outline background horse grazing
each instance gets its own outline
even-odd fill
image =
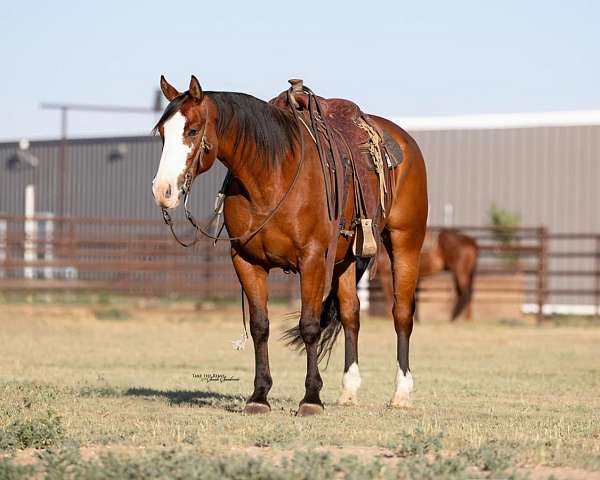
[[[471,304],[474,278],[477,267],[478,247],[475,239],[452,229],[443,229],[438,233],[428,232],[424,243],[420,261],[419,279],[445,271],[451,272],[453,278],[456,295],[456,302],[451,313],[451,321],[455,320],[467,308],[467,319],[471,319]],[[390,271],[389,264],[383,255],[378,256],[378,273],[387,308],[391,308],[392,298]]]
[[[358,271],[350,237],[340,236],[335,239],[335,267],[331,284],[327,284],[325,260],[334,235],[339,234],[339,219],[329,219],[322,170],[317,148],[308,129],[300,124],[294,111],[281,109],[246,94],[223,92],[203,92],[197,79],[192,76],[188,91],[180,93],[161,76],[161,89],[170,102],[156,127],[163,140],[163,151],[152,188],[156,203],[163,208],[176,208],[180,202],[182,190],[189,192],[193,178],[209,169],[217,158],[228,168],[233,180],[227,186],[224,206],[225,224],[231,239],[232,262],[249,303],[251,333],[255,351],[255,369],[254,390],[245,407],[246,413],[264,413],[270,410],[267,396],[272,384],[268,358],[269,325],[267,307],[267,276],[271,268],[281,268],[300,273],[301,309],[298,333],[306,349],[307,367],[304,398],[300,401],[299,416],[320,413],[323,409],[320,394],[322,382],[318,366],[319,354],[330,348],[340,321],[345,332],[345,365],[339,404],[354,403],[361,380],[358,365],[359,302],[355,285],[365,266]],[[400,128],[382,117],[370,118],[401,146],[405,159],[396,170],[393,203],[385,221],[379,226],[383,242],[392,260],[394,284],[394,320],[398,343],[396,389],[391,403],[395,406],[405,405],[413,386],[409,365],[409,340],[413,324],[412,301],[417,279],[419,254],[424,236],[427,212],[426,174],[422,156],[414,140]],[[346,223],[352,222],[354,211],[353,186],[343,213]]]

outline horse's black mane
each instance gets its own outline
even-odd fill
[[[292,151],[299,136],[297,125],[290,114],[264,101],[247,94],[234,92],[210,92],[203,92],[216,103],[218,111],[217,134],[221,137],[231,127],[236,127],[236,135],[234,141],[234,152],[244,142],[245,148],[242,154],[247,160],[252,146],[244,140],[252,140],[256,148],[256,160],[263,160],[266,166],[273,166],[282,160],[286,154]],[[169,103],[160,119],[154,128],[154,132],[180,109],[182,105],[189,97],[189,92],[184,92]]]

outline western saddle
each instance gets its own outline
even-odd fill
[[[305,126],[316,145],[321,160],[330,220],[339,219],[339,235],[354,236],[353,253],[360,257],[373,257],[377,252],[379,241],[379,225],[389,212],[393,198],[394,170],[402,161],[402,150],[387,132],[382,132],[369,116],[362,112],[356,103],[343,99],[325,99],[316,95],[298,79],[289,80],[291,87],[269,102],[275,106],[284,109],[294,109],[296,116]],[[344,212],[348,199],[350,179],[353,181],[354,201],[354,217],[350,226],[346,225]]]

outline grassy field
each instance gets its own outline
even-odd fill
[[[339,407],[334,404],[339,393],[343,359],[343,342],[338,343],[329,367],[323,371],[325,415],[303,419],[293,415],[303,394],[305,358],[285,348],[278,340],[281,330],[290,324],[282,320],[284,309],[274,308],[271,314],[271,365],[274,382],[270,397],[273,410],[268,416],[246,416],[240,413],[253,382],[253,351],[250,341],[242,352],[233,350],[231,342],[239,338],[243,328],[237,308],[217,306],[204,311],[187,302],[109,301],[96,305],[0,304],[0,477],[25,477],[37,470],[59,479],[66,471],[77,477],[114,478],[129,476],[185,477],[207,471],[217,478],[242,478],[245,471],[257,478],[444,478],[499,477],[529,475],[533,478],[599,478],[600,462],[600,327],[584,324],[535,326],[519,321],[499,323],[419,324],[412,336],[411,357],[415,388],[411,409],[395,410],[385,406],[392,394],[395,371],[395,333],[390,319],[363,318],[360,342],[362,384],[359,407]],[[214,381],[223,375],[231,381]]]

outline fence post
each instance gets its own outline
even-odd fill
[[[538,309],[537,320],[538,324],[542,323],[544,319],[544,314],[543,310],[546,302],[547,288],[547,266],[548,246],[547,229],[543,226],[538,227],[539,247],[538,271],[537,288],[537,297]]]
[[[600,234],[596,236],[595,261],[595,290],[594,294],[595,316],[597,320],[600,316]]]
[[[0,267],[0,279],[9,277],[8,273],[9,251],[9,247],[10,243],[9,238],[9,232],[8,228],[9,224],[7,219],[0,219],[0,261],[2,264]]]
[[[78,264],[79,246],[77,239],[76,230],[76,225],[73,219],[69,217],[68,222],[68,243],[69,255],[74,268]],[[79,272],[77,269],[77,279],[79,276]]]

